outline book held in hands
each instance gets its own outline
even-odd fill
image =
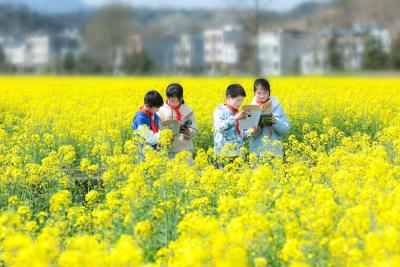
[[[245,119],[240,120],[240,122],[239,126],[240,130],[243,130],[251,128],[256,128],[258,125],[261,113],[260,106],[258,105],[243,105],[242,108],[243,111],[247,111],[249,113]]]

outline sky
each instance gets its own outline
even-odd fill
[[[244,2],[251,3],[254,1],[252,0],[123,0],[115,1],[114,2],[120,2],[130,3],[135,6],[156,7],[167,7],[190,8],[219,8],[236,6],[239,2],[242,6]],[[297,5],[301,3],[308,1],[306,0],[260,0],[263,6],[267,5],[267,8],[272,10],[279,11],[286,11],[291,9]],[[104,4],[113,2],[112,0],[81,0],[86,4],[92,6],[98,6]]]
[[[127,3],[131,4],[135,7],[150,7],[155,8],[159,7],[166,8],[164,7],[189,9],[196,8],[205,8],[209,9],[218,8],[246,7],[246,4],[252,6],[254,5],[254,0],[0,0],[0,3],[6,3],[15,4],[22,3],[27,5],[36,11],[44,13],[60,13],[78,10],[87,8],[96,7],[114,2],[119,3]],[[331,0],[259,0],[261,5],[266,9],[281,12],[288,11],[290,10],[299,4],[309,1],[320,2],[326,2]]]

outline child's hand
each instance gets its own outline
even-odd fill
[[[268,127],[272,126],[275,122],[275,119],[271,113],[269,116],[263,116],[260,118],[259,125],[257,125],[261,128]]]
[[[187,127],[181,127],[180,129],[180,133],[183,134],[186,139],[189,139],[190,137],[190,133],[191,135],[190,129]]]
[[[249,128],[247,131],[247,133],[249,137],[253,137],[257,135],[261,130],[261,128],[257,126],[256,128]]]
[[[249,128],[247,131],[247,133],[249,137],[253,137],[257,135],[261,130],[261,128],[259,127],[255,127],[257,128]]]
[[[272,117],[267,117],[265,121],[265,125],[268,127],[272,126],[275,122],[276,121],[274,116],[270,116]]]
[[[241,120],[245,118],[249,115],[249,112],[247,111],[242,111],[238,113],[234,116],[235,121],[236,120]]]

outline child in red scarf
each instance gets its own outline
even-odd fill
[[[157,114],[156,114],[160,107],[162,106],[163,102],[162,96],[156,91],[149,91],[144,98],[144,106],[141,107],[139,112],[136,113],[133,122],[132,126],[132,130],[138,131],[140,135],[144,138],[146,144],[150,145],[154,148],[156,148],[160,137],[160,131],[159,118]]]
[[[243,145],[243,142],[248,136],[246,131],[241,131],[240,126],[240,120],[245,118],[248,114],[246,111],[238,111],[246,95],[244,88],[238,84],[233,84],[228,86],[226,93],[226,100],[225,104],[220,104],[214,112],[213,120],[214,130],[214,149],[217,154],[221,154],[222,151],[225,156],[234,157],[240,156],[240,149]]]
[[[186,151],[193,152],[194,148],[193,140],[192,140],[194,136],[197,132],[197,126],[195,118],[193,109],[186,104],[183,98],[183,87],[177,83],[173,83],[167,86],[166,93],[167,98],[163,106],[162,106],[157,114],[159,115],[161,122],[169,120],[177,120],[180,124],[180,130],[178,135],[174,139],[171,147],[169,153],[170,159],[175,158],[176,154],[182,151]]]
[[[254,93],[255,95],[252,101],[252,105],[259,105],[261,110],[261,116],[258,130],[253,138],[249,141],[249,153],[255,153],[259,156],[263,156],[265,153],[270,152],[276,155],[283,155],[283,151],[281,143],[284,135],[288,134],[290,127],[288,119],[277,97],[275,96],[271,96],[271,90],[269,82],[265,79],[261,78],[254,81]]]

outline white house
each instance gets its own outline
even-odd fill
[[[69,30],[52,36],[45,34],[34,34],[21,39],[14,39],[10,37],[3,42],[3,47],[7,62],[21,70],[31,70],[39,72],[43,71],[55,64],[60,63],[66,53],[70,52],[75,56],[79,55],[81,43],[81,38],[78,32]]]
[[[48,66],[50,62],[50,37],[47,35],[41,35],[37,36],[31,36],[26,39],[25,46],[25,58],[26,66],[38,69],[42,69]]]
[[[23,40],[9,40],[4,46],[4,50],[7,62],[21,69],[29,68],[36,69],[42,69],[48,66],[50,62],[50,38],[46,35],[38,35],[36,36],[30,36]]]
[[[17,42],[14,42],[10,43],[4,43],[4,47],[3,48],[6,59],[7,62],[11,64],[16,66],[23,67],[25,63],[25,44],[21,42],[22,43]]]
[[[355,25],[350,28],[338,28],[325,30],[321,32],[321,39],[325,44],[328,47],[329,42],[334,39],[337,45],[336,49],[342,56],[344,70],[353,71],[361,70],[363,66],[363,57],[365,49],[365,44],[368,38],[372,37],[381,42],[383,49],[386,53],[389,53],[391,49],[391,37],[390,32],[388,29],[374,25],[373,26]]]
[[[182,34],[179,38],[177,42],[174,47],[174,64],[178,70],[201,70],[204,66],[204,40],[202,35]]]
[[[260,63],[260,69],[263,74],[276,76],[282,74],[281,67],[281,60],[282,62],[281,53],[281,40],[279,32],[275,31],[276,32],[264,32],[259,35],[258,40],[258,59]]]
[[[380,40],[382,44],[383,48],[386,53],[390,53],[391,49],[391,35],[389,30],[385,28],[377,27],[373,27],[370,31],[370,35],[378,40]]]
[[[218,69],[230,68],[234,68],[238,65],[240,57],[240,52],[241,46],[245,40],[243,31],[241,27],[232,25],[227,25],[220,29],[213,29],[205,30],[203,34],[204,36],[204,58],[207,65],[212,71]]]
[[[326,51],[325,47],[321,46],[315,48],[308,51],[301,55],[301,74],[306,75],[319,75],[325,73],[327,68]]]
[[[301,71],[301,58],[303,54],[310,50],[313,41],[311,37],[308,33],[300,31],[284,30],[278,30],[272,31],[261,32],[258,38],[258,57],[262,74],[270,76],[288,75],[298,73]]]

